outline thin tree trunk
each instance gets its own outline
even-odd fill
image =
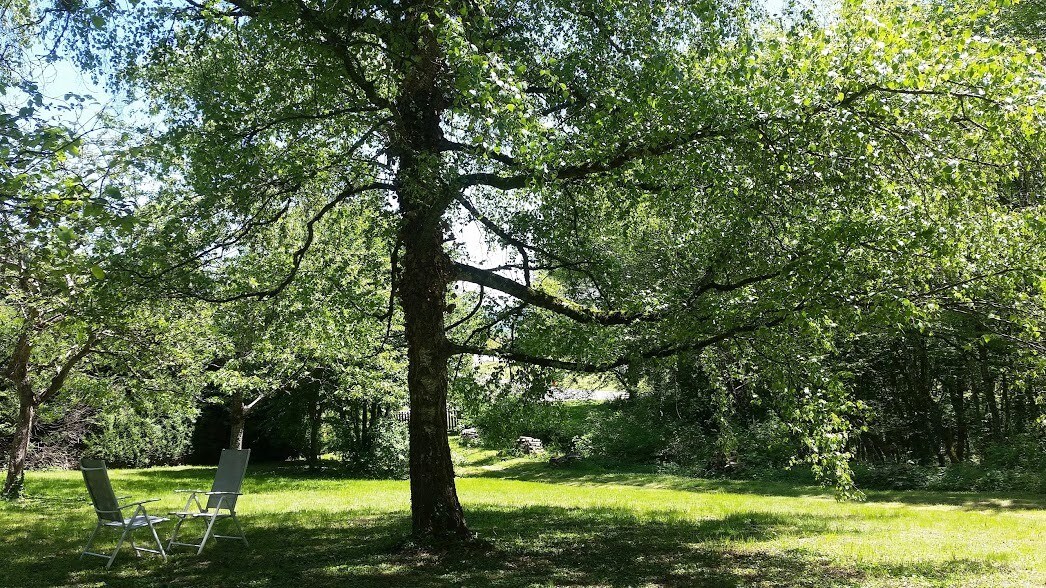
[[[356,446],[360,452],[364,451],[366,447],[364,440],[363,432],[361,424],[362,400],[353,401],[352,417],[353,421],[353,429]]]
[[[1007,374],[1003,373],[1001,378],[1002,416],[1001,428],[1004,435],[1008,435],[1011,431],[1013,418],[1012,413],[1011,398],[1009,382]]]
[[[1027,415],[1026,410],[1025,396],[1026,384],[1020,385],[1019,383],[1013,394],[1014,412],[1014,431],[1017,433],[1025,433],[1025,428]]]
[[[966,420],[965,397],[965,392],[960,382],[955,378],[947,378],[945,382],[955,416],[956,423],[955,457],[958,462],[965,462],[968,442],[968,434]]]
[[[990,423],[990,437],[993,439],[998,439],[1000,434],[1000,418],[998,404],[996,394],[996,385],[991,375],[989,363],[988,350],[986,346],[981,345],[979,349],[980,379],[985,400],[989,411]]]
[[[932,447],[938,466],[945,466],[947,462],[946,456],[952,453],[951,441],[943,425],[942,407],[933,394],[935,381],[927,341],[922,335],[916,337],[916,344],[918,360],[918,377],[917,384],[919,393],[923,400],[925,414],[935,438]]]
[[[368,404],[368,400],[363,399],[361,403],[361,408],[360,412],[361,416],[361,425],[362,437],[366,440],[365,447],[369,450],[373,445],[373,433],[372,435],[373,424],[369,417]]]
[[[229,411],[230,417],[230,427],[229,448],[238,450],[243,448],[243,442],[246,416],[246,412],[244,406],[244,396],[242,391],[236,391],[230,397]]]
[[[19,416],[9,453],[6,478],[2,492],[2,496],[6,498],[15,498],[21,495],[23,486],[25,466],[31,437],[32,428],[35,422],[36,412],[36,406],[31,391],[19,391]]]
[[[320,402],[321,388],[319,384],[313,384],[314,392],[309,409],[309,414],[310,436],[308,461],[310,469],[314,469],[319,465],[320,453],[320,432],[322,417],[322,407]]]

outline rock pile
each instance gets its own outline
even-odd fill
[[[459,437],[460,441],[467,445],[473,443],[478,442],[479,438],[479,434],[477,429],[473,428],[466,428],[459,433]]]

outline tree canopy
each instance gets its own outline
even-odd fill
[[[986,316],[1009,324],[1006,337],[1029,339],[1042,293],[1042,219],[1020,203],[1040,175],[1043,67],[1035,47],[990,28],[997,4],[969,7],[932,2],[847,1],[826,21],[799,10],[776,22],[746,2],[539,1],[493,0],[89,3],[47,9],[54,36],[76,51],[81,63],[113,73],[113,83],[154,104],[160,123],[154,152],[164,184],[151,204],[158,218],[140,238],[148,254],[137,275],[178,295],[218,301],[273,297],[298,284],[315,246],[344,227],[332,220],[336,210],[355,212],[388,254],[388,278],[380,284],[344,268],[358,289],[397,296],[400,310],[367,311],[387,320],[401,312],[408,364],[411,485],[414,533],[420,537],[468,536],[445,436],[448,358],[466,353],[579,372],[608,372],[775,332],[807,344],[833,345],[835,334],[871,317],[883,324],[915,324],[928,312],[983,313],[982,288],[1012,288],[1016,312]],[[506,265],[483,268],[455,238],[464,223],[478,223],[491,242],[509,252]],[[784,388],[840,389],[812,367],[820,354],[809,353]],[[459,281],[478,291],[475,309],[459,308],[450,286]],[[802,415],[822,440],[838,435],[818,419]],[[252,265],[251,247],[282,252]],[[242,257],[254,270],[236,273]]]

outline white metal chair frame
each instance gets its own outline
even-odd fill
[[[169,551],[174,545],[197,548],[197,555],[201,554],[209,538],[222,539],[238,539],[249,545],[235,511],[237,498],[242,495],[241,490],[250,454],[250,449],[238,450],[225,449],[222,452],[211,491],[195,490],[177,490],[190,493],[183,510],[168,513],[178,519],[167,547]],[[183,523],[189,518],[207,520],[202,540],[198,543],[177,542],[178,533]],[[213,533],[215,525],[219,519],[231,519],[240,535],[225,535]],[[206,504],[201,503],[200,496],[206,496]]]
[[[191,493],[182,511],[168,513],[178,518],[167,547],[168,551],[175,545],[193,547],[197,548],[197,555],[201,554],[208,539],[212,537],[216,539],[238,539],[243,541],[245,545],[249,545],[242,528],[236,516],[234,501],[228,498],[242,495],[242,492],[228,492],[193,490],[175,490],[180,493]],[[189,518],[209,519],[200,543],[188,543],[176,541],[181,525]],[[213,528],[217,520],[228,517],[235,525],[240,535],[229,535],[213,534]],[[218,496],[217,504],[213,509],[204,507],[198,498],[201,494],[209,497]],[[196,511],[190,510],[195,502]],[[228,512],[222,513],[222,508]]]
[[[162,517],[148,515],[144,505],[160,499],[149,499],[123,505],[119,505],[113,510],[95,508],[98,519],[96,526],[80,555],[80,560],[85,555],[100,557],[108,560],[105,567],[109,569],[123,545],[128,539],[138,558],[142,551],[159,554],[167,562],[167,556],[153,524],[170,520]],[[98,533],[104,527],[123,530],[115,548],[111,554],[106,554],[89,551]],[[133,536],[134,531],[145,527],[149,528],[157,546],[156,550],[137,546],[134,541]],[[103,462],[102,467],[82,467],[82,471],[101,471],[106,472],[106,481],[108,481],[107,472]],[[132,507],[136,507],[131,517],[123,517],[123,510]],[[130,497],[125,496],[116,498],[122,500]],[[91,482],[87,482],[89,489]]]

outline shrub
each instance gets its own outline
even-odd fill
[[[1046,487],[1046,478],[1041,472],[1020,468],[996,469],[973,463],[960,463],[943,466],[925,466],[912,463],[895,463],[875,464],[859,463],[854,465],[855,480],[859,487],[871,490],[921,490],[944,491],[992,491],[1042,492]]]
[[[132,403],[115,403],[97,412],[92,430],[84,440],[84,455],[104,459],[113,467],[142,467],[178,463],[189,450],[196,411],[188,412],[182,407],[171,406],[156,402],[140,401]]]
[[[588,432],[582,436],[587,440],[592,455],[613,461],[632,463],[651,463],[660,459],[664,459],[670,436],[669,429],[652,408],[649,402],[640,399],[635,401],[618,401],[602,405],[603,410],[592,411],[587,420]]]
[[[374,427],[367,441],[363,443],[345,443],[339,449],[340,456],[348,471],[357,475],[378,478],[407,478],[409,464],[409,445],[407,424],[393,419],[383,419],[380,424]]]
[[[558,451],[569,451],[574,438],[584,435],[588,430],[588,414],[598,409],[598,405],[582,402],[562,402],[530,401],[517,397],[506,395],[491,401],[489,405],[481,408],[470,420],[480,431],[482,444],[492,448],[511,449],[520,435],[540,438],[548,449]]]

